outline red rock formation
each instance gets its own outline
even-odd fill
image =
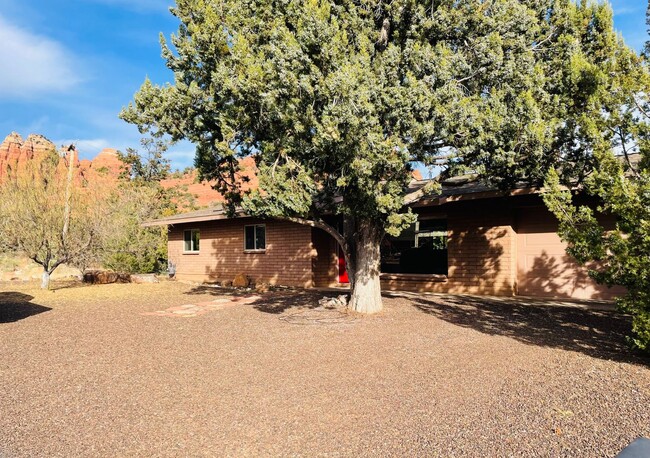
[[[109,148],[104,148],[91,162],[90,169],[95,173],[99,173],[116,177],[118,177],[122,171],[124,165],[119,159],[117,150]]]
[[[55,145],[42,135],[30,134],[25,141],[19,134],[14,132],[7,136],[0,146],[0,184],[6,177],[10,169],[14,173],[21,173],[32,159],[43,157],[46,153],[57,149]],[[104,149],[92,160],[80,160],[77,154],[75,158],[75,178],[78,183],[83,182],[97,184],[105,191],[118,184],[118,178],[124,167],[115,149]],[[220,193],[213,189],[211,184],[206,182],[197,182],[197,172],[192,172],[180,178],[169,178],[162,181],[162,186],[168,189],[177,186],[183,191],[188,192],[195,196],[195,205],[202,207],[225,201]],[[243,189],[250,189],[258,186],[255,164],[253,158],[248,157],[241,161],[242,170],[241,175],[249,178],[248,182],[242,180]],[[58,165],[59,173],[66,173],[69,166],[70,153],[63,148],[58,150],[62,157]]]
[[[11,132],[0,145],[0,181],[4,179],[10,171],[18,174],[22,172],[30,161],[43,157],[48,153],[55,149],[55,145],[42,135],[30,134],[25,141],[18,133]]]
[[[206,207],[225,200],[221,194],[212,187],[214,183],[204,182],[197,182],[197,171],[185,175],[181,178],[169,178],[161,181],[161,185],[167,189],[177,187],[183,191],[190,193],[195,197],[195,205],[199,207]],[[242,170],[240,176],[248,177],[248,181],[241,180],[243,190],[255,189],[258,185],[255,162],[251,156],[240,160],[240,166]]]

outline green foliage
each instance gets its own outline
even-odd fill
[[[354,263],[355,250],[378,244],[385,233],[396,235],[416,219],[404,204],[403,193],[410,180],[412,162],[435,165],[441,157],[450,157],[450,169],[472,169],[504,189],[523,181],[541,185],[548,169],[569,161],[571,167],[558,168],[563,181],[586,176],[593,169],[593,151],[598,148],[603,133],[593,119],[598,117],[617,55],[626,49],[612,27],[612,10],[606,2],[564,0],[287,0],[179,0],[171,12],[180,20],[179,32],[168,41],[161,36],[162,54],[174,76],[174,83],[157,87],[147,79],[131,103],[120,112],[121,118],[158,137],[167,134],[174,141],[187,138],[197,146],[195,163],[201,178],[215,181],[233,213],[238,206],[255,215],[300,217],[319,221],[323,215],[343,215],[347,242],[344,247],[354,289],[354,268],[378,276],[378,267]],[[260,189],[244,192],[238,174],[239,158],[253,154],[259,170]],[[361,240],[370,233],[376,241]],[[374,256],[359,256],[367,261]]]
[[[166,265],[166,231],[162,234],[160,228],[145,228],[140,225],[145,221],[160,217],[167,203],[161,195],[161,190],[158,185],[142,185],[130,183],[125,183],[107,199],[106,206],[107,211],[110,216],[110,222],[106,228],[102,266],[119,272],[130,273],[148,273],[158,271],[161,265]]]
[[[169,176],[169,162],[164,156],[169,143],[161,139],[144,138],[140,141],[145,151],[144,155],[129,147],[126,154],[119,154],[119,158],[125,164],[119,187],[107,197],[105,204],[108,220],[104,232],[101,264],[105,267],[122,273],[144,273],[159,272],[167,267],[167,230],[163,227],[143,227],[142,223],[176,213],[179,208],[194,209],[194,198],[187,193],[175,188],[164,188],[159,181]]]
[[[561,187],[557,172],[551,171],[546,182],[550,192],[545,196],[545,203],[560,221],[560,236],[569,243],[568,252],[582,263],[596,261],[589,273],[598,283],[626,286],[627,294],[618,300],[619,307],[633,316],[633,331],[630,341],[636,348],[650,353],[650,115],[650,74],[646,63],[630,52],[620,51],[607,91],[607,96],[602,98],[598,116],[593,116],[592,123],[604,134],[593,155],[598,166],[581,187],[572,191]],[[574,196],[576,192],[596,197],[599,203],[596,207],[576,204]],[[616,222],[613,229],[603,227],[598,218],[598,213],[613,216]],[[620,155],[616,158],[613,151]]]
[[[123,273],[144,273],[159,272],[167,268],[167,227],[143,227],[141,223],[177,213],[180,204],[187,208],[192,208],[193,199],[187,194],[173,188],[165,189],[157,182],[149,182],[135,179],[122,183],[107,199],[104,204],[108,222],[104,227],[101,263],[104,267]]]
[[[169,146],[168,142],[161,139],[143,137],[140,142],[145,151],[144,154],[139,153],[137,149],[128,148],[126,153],[118,152],[118,158],[124,163],[124,169],[120,177],[124,179],[137,180],[147,182],[152,182],[159,181],[166,178],[169,174],[170,170],[170,161],[163,156]]]
[[[435,1],[286,1],[182,0],[171,11],[181,22],[178,34],[171,37],[171,46],[161,37],[163,55],[176,77],[173,85],[155,86],[147,79],[131,104],[123,110],[120,117],[155,135],[170,134],[173,140],[188,139],[197,145],[196,165],[203,178],[214,179],[233,207],[242,203],[250,213],[312,217],[331,211],[374,222],[395,233],[414,219],[403,207],[402,192],[409,180],[411,161],[433,164],[440,155],[454,154],[453,167],[469,166],[506,188],[523,179],[540,184],[548,168],[567,158],[576,164],[572,171],[588,171],[592,165],[586,152],[599,134],[588,122],[602,94],[613,50],[620,44],[612,28],[612,12],[607,4],[563,0]],[[244,196],[236,179],[237,158],[254,153],[260,170],[261,194],[256,191]],[[390,25],[386,44],[377,45],[384,20]]]

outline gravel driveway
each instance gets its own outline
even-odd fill
[[[650,363],[627,352],[622,335],[629,325],[628,320],[613,312],[530,306],[457,297],[392,295],[385,298],[385,312],[373,317],[350,316],[338,310],[317,308],[317,293],[268,293],[251,304],[241,301],[228,307],[210,308],[209,301],[223,300],[220,290],[168,282],[152,285],[118,285],[70,287],[44,293],[30,285],[0,285],[0,456],[378,456],[565,456],[580,457],[613,456],[637,436],[650,436]],[[198,302],[206,305],[201,316],[161,316],[151,313]]]

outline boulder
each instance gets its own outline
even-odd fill
[[[249,286],[250,280],[245,274],[241,273],[240,273],[233,279],[232,286],[235,287],[240,288],[244,288]]]
[[[129,276],[132,283],[140,284],[145,283],[159,283],[159,281],[155,274],[133,274]]]
[[[83,276],[83,280],[85,283],[98,284],[109,284],[119,282],[125,283],[130,281],[129,275],[125,274],[120,274],[115,272],[109,271],[94,270],[84,272]]]

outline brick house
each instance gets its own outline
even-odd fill
[[[565,254],[565,245],[557,234],[557,221],[544,205],[540,195],[533,189],[520,189],[505,195],[473,181],[453,179],[445,182],[441,194],[434,199],[424,199],[417,193],[425,181],[414,181],[406,196],[406,202],[418,215],[418,222],[396,238],[386,237],[382,245],[382,289],[387,290],[445,292],[459,294],[514,295],[584,299],[611,299],[623,290],[596,285],[588,276],[586,269],[579,266]],[[337,286],[347,282],[343,260],[335,240],[328,234],[320,229],[281,220],[252,218],[245,216],[229,218],[219,209],[207,209],[152,221],[146,225],[167,225],[169,232],[169,259],[175,265],[177,279],[204,282],[231,280],[239,273],[245,273],[255,281],[288,286],[311,287]]]

